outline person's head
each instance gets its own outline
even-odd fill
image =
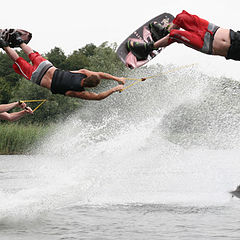
[[[93,75],[94,76],[90,76],[82,80],[82,87],[87,87],[91,88],[92,87],[96,87],[100,82],[100,81],[97,77]]]

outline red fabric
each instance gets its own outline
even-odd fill
[[[34,52],[34,53],[29,54],[29,56],[28,56],[31,61],[33,65],[32,65],[25,60],[21,57],[19,57],[13,65],[13,68],[15,72],[21,75],[27,79],[28,80],[30,80],[33,72],[35,71],[41,62],[46,61],[46,59],[41,56],[38,52]]]
[[[203,45],[204,40],[204,36],[206,32],[208,29],[209,22],[205,20],[198,17],[199,16],[189,14],[189,13],[184,10],[174,18],[173,23],[177,25],[181,28],[185,30],[186,31],[174,29],[170,31],[170,36],[169,43],[176,42],[180,43],[184,43],[186,45],[197,49],[201,49]]]

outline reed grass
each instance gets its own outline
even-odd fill
[[[37,125],[29,124],[31,125],[24,125],[16,123],[0,123],[0,154],[23,154],[27,153],[36,142],[41,140],[44,136],[46,136],[48,132],[50,127],[49,126]]]

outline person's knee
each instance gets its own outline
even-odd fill
[[[177,15],[173,21],[174,24],[180,27],[181,27],[181,26],[185,20],[186,16],[186,14],[182,13],[181,13]]]
[[[192,16],[188,13],[185,11],[183,11],[183,12],[177,15],[173,22],[176,25],[182,28],[185,28],[185,25],[188,24],[192,24],[193,20]]]
[[[174,29],[170,31],[169,38],[169,42],[174,42],[175,41],[182,40],[182,34],[181,34],[183,31],[176,29]]]
[[[37,52],[31,52],[28,56],[31,62],[32,62],[36,59],[40,57],[42,58],[42,56]]]

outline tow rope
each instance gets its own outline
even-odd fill
[[[40,102],[40,104],[36,107],[33,109],[33,113],[34,112],[47,101],[49,100],[46,99],[41,99],[37,100],[19,100],[19,104],[24,103],[22,102],[27,103],[36,102]]]
[[[140,78],[125,78],[125,80],[127,80],[136,81],[131,84],[127,86],[121,90],[119,91],[121,92],[129,88],[138,83],[146,80],[147,79],[155,78],[160,76],[164,74],[168,74],[169,73],[174,72],[180,69],[189,67],[197,64],[189,64],[191,65],[186,65],[174,68],[166,72],[163,72],[159,74],[146,77]]]

